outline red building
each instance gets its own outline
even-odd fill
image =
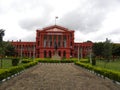
[[[29,57],[30,58],[35,57],[35,47],[36,43],[34,42],[21,42],[21,39],[20,41],[12,42],[14,41],[11,42],[13,46],[14,46],[17,53],[16,52],[16,56],[21,57]]]
[[[92,45],[92,42],[76,43],[74,41],[74,30],[70,30],[66,28],[56,25],[52,25],[54,26],[51,26],[44,28],[41,30],[36,30],[36,42],[20,42],[22,41],[12,42],[12,43],[15,47],[17,54],[17,56],[31,57],[42,58],[51,58],[55,53],[55,48],[57,48],[57,52],[60,57],[63,58],[67,58],[69,59],[71,57],[78,57],[78,51],[81,57],[85,57],[90,54],[89,53],[91,49]]]

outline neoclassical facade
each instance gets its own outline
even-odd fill
[[[74,30],[70,30],[67,28],[61,26],[55,25],[47,27],[46,27],[40,30],[36,30],[36,42],[26,42],[18,41],[14,42],[14,41],[11,42],[14,46],[16,50],[17,53],[16,56],[28,57],[45,58],[51,58],[55,53],[56,48],[57,50],[58,55],[62,58],[66,58],[69,59],[71,57],[78,57],[78,53],[79,55],[79,56],[83,58],[87,56],[88,55],[89,55],[91,49],[93,44],[92,42],[75,43],[74,40]]]

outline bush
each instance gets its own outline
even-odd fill
[[[13,58],[12,60],[12,64],[13,66],[17,66],[19,62],[20,59],[18,58]]]
[[[96,65],[96,60],[92,59],[92,65]]]

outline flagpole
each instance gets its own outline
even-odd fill
[[[55,26],[56,24],[56,16],[55,18]]]
[[[58,18],[58,16],[56,16],[55,19],[55,24],[56,26],[56,21]]]

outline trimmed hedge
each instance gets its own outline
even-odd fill
[[[74,63],[77,65],[85,68],[91,70],[104,76],[104,77],[108,77],[110,79],[120,82],[120,72],[115,71],[103,68],[93,66],[89,64],[78,62]]]
[[[15,74],[25,69],[35,65],[39,62],[35,61],[33,62],[32,62],[18,66],[15,66],[8,69],[0,69],[0,81],[8,77],[10,77],[10,76]]]
[[[80,59],[80,62],[85,63],[89,63],[89,60],[87,59]]]
[[[31,60],[22,60],[21,63],[26,63],[33,62]]]
[[[73,63],[75,61],[73,60],[45,60],[37,59],[38,62],[45,63]]]

